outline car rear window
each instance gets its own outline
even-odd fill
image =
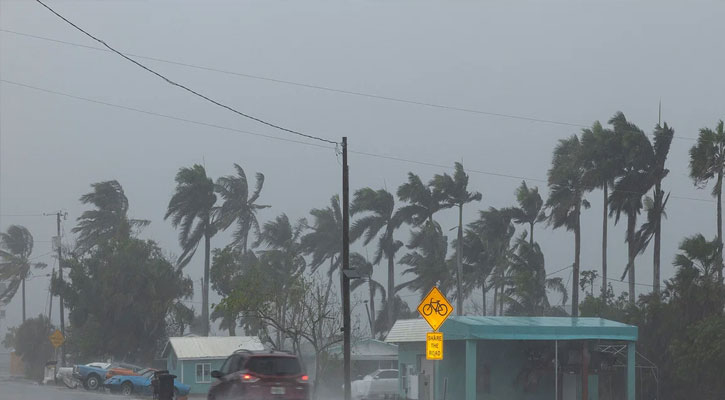
[[[251,372],[263,375],[283,376],[286,375],[296,375],[301,373],[301,368],[297,359],[290,357],[270,357],[259,356],[255,357],[251,357],[244,367]]]

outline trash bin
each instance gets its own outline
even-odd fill
[[[177,376],[166,373],[158,374],[158,400],[173,400],[174,394],[174,380]]]
[[[56,384],[57,361],[49,361],[45,363],[44,374],[42,384],[47,384],[51,383]]]

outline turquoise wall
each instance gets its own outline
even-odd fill
[[[516,378],[526,363],[525,350],[529,343],[522,341],[498,341],[477,341],[476,367],[480,372],[486,365],[490,370],[490,393],[484,393],[482,385],[477,385],[476,400],[549,400],[553,398],[555,389],[554,380],[554,370],[547,371],[540,377],[538,387],[535,392],[524,393],[522,384],[515,384]],[[437,395],[436,400],[443,399],[444,379],[448,379],[446,398],[450,400],[457,399],[465,399],[465,365],[466,353],[465,341],[444,341],[444,359],[437,362],[435,385]],[[419,355],[425,355],[425,343],[401,343],[398,348],[401,377],[405,375],[404,365],[413,365],[417,372]],[[595,374],[589,376],[590,400],[598,400],[598,378]],[[405,396],[402,378],[399,385],[399,392],[401,396]]]
[[[176,380],[190,386],[192,394],[207,394],[211,383],[196,383],[196,364],[203,363],[207,363],[211,364],[211,371],[219,370],[226,358],[220,359],[186,360],[180,361],[176,359],[175,353],[172,350],[167,360],[167,368],[170,373],[177,376]],[[176,361],[176,367],[174,367],[174,361]],[[211,378],[212,382],[215,378]]]

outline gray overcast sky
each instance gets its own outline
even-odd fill
[[[662,100],[663,118],[683,137],[695,137],[699,128],[713,125],[725,115],[724,2],[511,1],[69,1],[47,0],[60,13],[125,52],[268,77],[446,105],[590,125],[596,119],[605,121],[618,109],[649,133],[657,121],[657,103]],[[230,174],[235,161],[249,173],[263,172],[267,178],[261,201],[273,205],[259,216],[265,221],[284,211],[293,218],[305,217],[310,208],[326,206],[331,195],[340,191],[340,165],[334,151],[190,124],[67,98],[5,83],[0,86],[0,230],[12,224],[25,224],[36,237],[36,255],[48,254],[55,227],[53,217],[11,217],[67,209],[64,231],[68,234],[84,208],[77,202],[93,182],[117,178],[123,185],[131,204],[131,216],[153,220],[141,236],[156,239],[167,252],[179,254],[176,232],[163,218],[178,168],[204,162],[211,177]],[[579,128],[452,111],[350,96],[144,60],[168,76],[249,113],[304,132],[337,140],[347,134],[351,149],[445,165],[461,160],[467,168],[544,180],[556,141],[577,132]],[[238,117],[171,86],[112,54],[0,32],[0,71],[1,79],[169,115],[282,137],[287,135]],[[671,261],[681,238],[696,232],[715,235],[715,206],[706,190],[696,190],[687,176],[688,150],[693,140],[674,139],[668,163],[671,172],[663,186],[675,195],[709,200],[704,202],[671,198],[663,236],[663,279],[672,276]],[[5,29],[93,46],[97,45],[32,1],[0,0],[0,26]],[[426,180],[443,169],[351,154],[352,190],[365,186],[396,188],[412,169]],[[510,206],[521,180],[471,173],[470,187],[483,193],[483,202],[465,210],[469,222],[480,208]],[[592,209],[583,215],[582,269],[599,269],[601,234],[601,192],[591,193]],[[573,262],[573,234],[541,227],[536,234],[547,256],[547,269],[552,272]],[[610,277],[620,277],[625,264],[624,223],[610,229]],[[42,312],[47,301],[47,277],[28,281],[29,316]],[[637,261],[637,282],[651,284],[651,251]],[[0,332],[20,321],[20,297],[7,306],[8,319],[0,324]],[[437,216],[445,230],[456,226],[455,211],[444,212]],[[201,253],[186,269],[197,282],[201,274]],[[227,234],[215,237],[212,245],[222,247],[229,239]],[[616,293],[626,289],[626,283],[613,282]],[[47,255],[38,259],[52,265],[54,259]],[[547,193],[543,182],[529,181]],[[567,280],[569,270],[557,274]],[[416,296],[406,298],[414,306]]]

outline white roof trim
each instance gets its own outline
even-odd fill
[[[170,338],[161,356],[166,357],[172,348],[178,360],[207,359],[218,359],[227,357],[238,350],[262,351],[264,347],[258,337],[244,336],[230,336],[226,337],[174,337]]]

